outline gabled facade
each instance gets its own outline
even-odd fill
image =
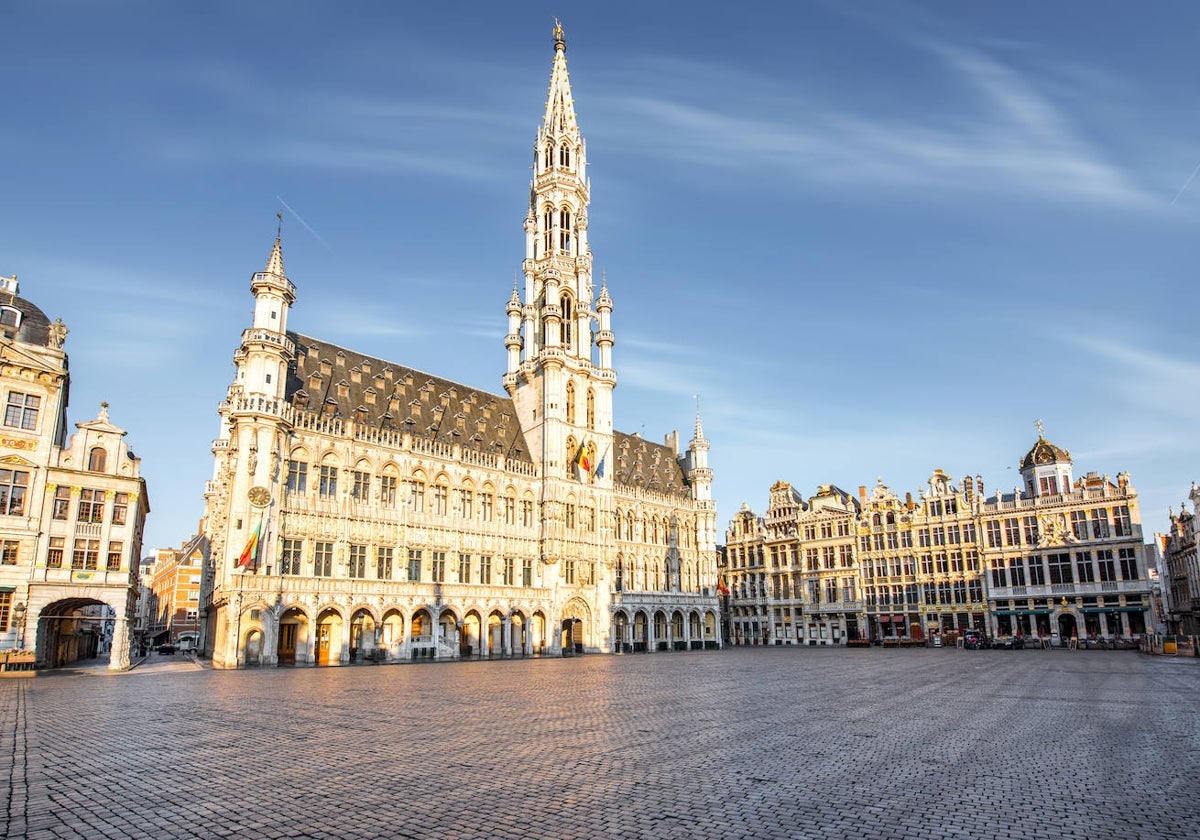
[[[1200,554],[1200,530],[1197,526],[1197,515],[1200,511],[1200,487],[1193,482],[1189,495],[1193,510],[1188,511],[1182,503],[1178,514],[1171,512],[1169,530],[1163,537],[1163,553],[1165,569],[1165,594],[1168,631],[1192,636],[1200,635]]]
[[[1076,481],[1069,453],[1046,440],[1040,436],[1021,462],[1022,487],[986,498],[982,477],[967,477],[957,486],[946,472],[936,469],[923,489],[902,499],[880,481],[869,493],[864,485],[854,506],[832,485],[804,503],[786,481],[774,484],[766,518],[758,518],[745,504],[729,525],[723,579],[729,591],[727,605],[732,641],[739,644],[824,644],[823,627],[831,640],[916,643],[936,634],[974,629],[993,636],[1056,637],[1063,642],[1135,637],[1152,627],[1151,585],[1135,490],[1124,472],[1114,481],[1091,472]],[[1194,534],[1182,516],[1172,527],[1181,567],[1195,558]],[[1173,588],[1186,600],[1189,594],[1182,570]],[[842,522],[849,523],[856,540],[841,540]],[[842,552],[854,552],[848,568]]]
[[[534,175],[524,227],[523,281],[507,298],[503,397],[288,329],[297,289],[284,273],[282,245],[277,237],[264,271],[253,274],[254,316],[234,357],[236,376],[219,408],[222,429],[213,447],[214,474],[206,489],[210,566],[201,598],[207,650],[219,668],[256,664],[308,664],[718,647],[715,522],[708,449],[698,414],[689,448],[681,452],[677,433],[658,444],[613,429],[613,298],[593,281],[589,235],[586,148],[576,119],[561,28],[556,27],[549,96],[534,143]]]
[[[126,432],[109,421],[106,404],[94,420],[76,424],[76,432],[67,437],[67,406],[70,380],[68,358],[63,348],[68,330],[59,319],[51,323],[37,306],[18,296],[17,278],[0,278],[0,379],[5,409],[0,432],[0,648],[32,650],[39,666],[53,667],[108,652],[112,670],[128,668],[143,526],[149,508],[139,462],[125,442]]]
[[[155,551],[153,564],[146,572],[142,596],[145,600],[145,621],[141,641],[146,644],[173,643],[196,647],[200,636],[199,610],[202,575],[208,560],[208,537],[202,532],[191,538],[177,549],[161,548]]]

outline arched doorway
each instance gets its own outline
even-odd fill
[[[308,617],[304,611],[296,607],[292,607],[285,611],[280,619],[277,649],[277,664],[281,666],[294,666],[298,660],[304,662],[307,654]]]
[[[477,611],[471,611],[464,617],[460,639],[459,656],[465,658],[480,654],[480,637],[481,619]]]
[[[668,650],[668,622],[666,614],[662,611],[657,611],[654,616],[654,636],[655,646],[658,651]]]
[[[533,652],[537,654],[542,654],[546,645],[546,619],[544,614],[540,611],[534,613],[531,623],[531,643],[533,648]]]
[[[647,614],[643,611],[639,611],[634,614],[633,652],[647,652],[648,648],[648,641],[649,620]]]
[[[710,612],[706,612],[704,619],[704,635],[706,648],[707,646],[715,647],[719,646],[719,640],[717,637],[717,623],[716,616]]]
[[[487,649],[489,656],[493,658],[502,656],[507,652],[504,650],[503,627],[503,615],[498,612],[493,612],[488,616],[487,629]]]
[[[632,646],[629,640],[629,620],[625,613],[621,611],[617,611],[614,616],[613,628],[614,636],[614,653],[625,653],[632,651]]]
[[[365,609],[360,608],[352,616],[350,628],[350,648],[349,653],[351,662],[359,662],[369,658],[374,650],[375,634],[375,624],[374,617]]]
[[[1075,615],[1070,612],[1064,611],[1058,616],[1057,623],[1059,636],[1063,645],[1066,646],[1071,639],[1077,638],[1078,632],[1078,627]]]
[[[509,646],[510,652],[512,656],[526,656],[527,632],[527,628],[524,616],[519,612],[514,612],[510,615]]]
[[[691,649],[703,649],[703,641],[700,616],[698,612],[692,612],[689,617],[690,645]]]
[[[680,611],[675,611],[672,616],[672,638],[674,650],[685,650],[687,645],[685,634],[684,617]]]
[[[67,666],[75,662],[95,658],[103,653],[108,654],[110,670],[122,670],[129,667],[129,632],[127,622],[118,619],[118,614],[111,605],[92,598],[69,598],[47,604],[39,613],[36,622],[36,638],[35,647],[38,663],[44,667],[54,668]]]
[[[453,656],[457,654],[459,647],[458,619],[454,611],[446,610],[438,618],[438,636],[436,640],[436,651],[435,656]]]
[[[385,613],[381,627],[381,643],[389,658],[399,658],[404,640],[404,616],[398,611],[393,609]]]
[[[585,602],[575,597],[565,607],[562,615],[561,634],[561,650],[564,655],[580,654],[584,652],[589,626],[590,612]]]
[[[263,639],[263,635],[262,631],[256,628],[252,628],[247,632],[245,637],[243,663],[247,666],[257,666],[262,664]]]
[[[315,665],[322,666],[339,664],[341,660],[341,652],[343,629],[343,621],[341,616],[336,610],[328,609],[319,615],[316,627],[315,652]]]

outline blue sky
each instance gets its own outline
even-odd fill
[[[0,273],[20,275],[22,294],[71,327],[71,422],[93,418],[102,399],[142,460],[152,505],[146,548],[179,543],[196,529],[233,352],[250,317],[249,276],[264,266],[282,207],[286,267],[299,292],[292,329],[501,394],[505,304],[520,266],[531,149],[549,81],[553,16],[565,25],[572,84],[592,175],[591,246],[615,302],[616,426],[657,440],[676,427],[689,438],[698,393],[711,451],[721,528],[744,500],[761,513],[777,478],[808,492],[829,481],[849,489],[881,479],[899,492],[916,491],[939,466],[956,478],[981,473],[989,490],[1012,487],[1040,417],[1048,438],[1072,451],[1076,472],[1131,473],[1148,531],[1161,530],[1199,472],[1200,361],[1195,353],[1200,131],[1195,85],[1200,4],[1089,2],[932,3],[296,3],[8,2],[0,14],[5,34],[0,194]]]

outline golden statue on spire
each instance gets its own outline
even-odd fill
[[[552,32],[555,42],[556,49],[561,49],[565,50],[565,34],[558,18],[556,16],[555,21],[555,25]]]

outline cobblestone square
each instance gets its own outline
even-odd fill
[[[1111,652],[747,648],[717,652],[396,666],[220,671],[144,666],[126,674],[53,674],[0,681],[0,745],[5,763],[5,836],[15,838],[175,837],[448,838],[1120,837],[1193,838],[1200,823],[1200,661]]]

